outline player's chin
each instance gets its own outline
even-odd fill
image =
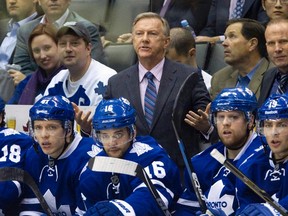
[[[122,151],[118,150],[109,150],[108,152],[107,150],[107,155],[110,157],[117,158],[121,158],[123,155]]]

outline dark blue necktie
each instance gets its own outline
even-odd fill
[[[145,75],[148,81],[148,84],[146,89],[144,101],[144,105],[145,117],[149,127],[151,127],[153,119],[153,115],[154,113],[157,96],[157,92],[155,83],[153,81],[154,76],[151,72],[147,72]]]
[[[286,92],[287,88],[287,84],[288,74],[283,74],[285,75],[278,74],[277,77],[278,84],[277,91],[276,93],[278,94],[282,94]]]
[[[241,18],[242,16],[243,7],[242,0],[237,0],[236,6],[233,11],[232,18]]]
[[[250,80],[251,79],[247,76],[241,77],[243,76],[239,76],[238,81],[239,82],[238,85],[240,87],[248,87]]]

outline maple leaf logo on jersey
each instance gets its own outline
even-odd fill
[[[104,85],[104,83],[100,81],[100,83],[99,81],[97,85],[98,87],[94,89],[95,93],[99,94],[97,95],[102,95],[102,97],[103,97],[106,90],[106,85]]]
[[[136,153],[137,155],[138,156],[139,156],[153,149],[153,148],[148,145],[144,143],[141,143],[137,142],[133,144],[133,148],[131,149],[130,153]]]
[[[87,154],[91,157],[95,157],[102,149],[99,147],[95,145],[92,145],[92,150],[87,152]]]
[[[220,180],[215,183],[215,185],[214,183],[210,189],[207,199],[207,205],[211,208],[215,208],[213,209],[220,208],[228,215],[229,215],[234,212],[233,208],[233,204],[235,196],[226,194],[220,197],[220,196],[222,192],[225,187],[222,180]]]
[[[47,203],[51,209],[53,213],[53,215],[70,215],[73,213],[71,213],[69,205],[62,205],[58,208],[57,208],[55,196],[51,193],[50,189],[48,189],[43,196],[44,196],[44,197],[47,202]]]
[[[16,135],[21,133],[13,129],[9,128],[6,129],[1,131],[0,133],[3,133],[4,135],[5,136]]]

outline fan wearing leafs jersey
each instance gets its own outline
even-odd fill
[[[288,210],[288,187],[287,183],[288,179],[287,175],[288,169],[288,165],[287,161],[288,157],[288,95],[286,94],[281,95],[275,94],[268,98],[258,110],[257,129],[258,133],[261,135],[262,139],[263,148],[258,151],[252,156],[247,159],[239,168],[242,172],[258,186],[265,191],[277,202],[283,207]],[[237,193],[239,199],[240,207],[239,211],[243,216],[247,216],[266,215],[264,216],[280,215],[279,212],[268,204],[264,204],[264,201],[251,190],[243,183],[240,181],[236,181]]]
[[[174,202],[178,197],[182,191],[180,183],[180,178],[179,171],[176,165],[167,154],[165,150],[150,136],[136,136],[136,131],[135,127],[136,115],[135,109],[131,106],[128,100],[123,98],[118,99],[102,100],[96,108],[92,122],[93,126],[93,137],[103,145],[103,150],[96,156],[102,156],[120,158],[138,163],[144,168],[152,182],[156,188],[165,204],[172,210]],[[112,215],[120,215],[130,216],[134,215],[141,216],[154,216],[163,214],[149,190],[139,178],[122,174],[118,174],[106,172],[99,172],[93,171],[88,168],[81,174],[80,181],[80,188],[86,204],[87,210],[84,216],[94,216],[101,215],[105,216]]]
[[[225,215],[235,215],[238,205],[235,188],[236,176],[228,169],[211,156],[210,154],[213,149],[216,149],[224,155],[226,159],[233,163],[236,167],[249,155],[261,145],[260,137],[253,131],[257,106],[257,102],[255,94],[247,88],[224,88],[211,103],[212,122],[217,129],[220,141],[192,158],[191,162],[197,175],[202,192],[206,199],[205,201],[208,208],[211,212],[217,211],[225,213]],[[186,189],[177,202],[177,206],[176,215],[192,215],[201,210],[196,195],[189,177],[186,172],[185,178],[186,184]]]
[[[5,127],[6,122],[5,121],[5,104],[4,100],[0,98],[0,168],[5,167],[10,167],[23,168],[24,164],[25,152],[29,149],[33,142],[31,138],[27,135],[10,128]],[[8,181],[6,182],[0,182],[0,215],[4,214],[7,215],[17,215],[17,204],[19,200],[19,195],[21,194],[21,190],[20,183],[15,181]]]
[[[79,192],[79,177],[82,170],[91,157],[95,156],[99,149],[94,143],[93,138],[82,138],[78,133],[74,131],[74,110],[70,101],[63,96],[45,96],[35,103],[29,111],[31,126],[31,133],[35,140],[34,148],[29,148],[25,161],[25,169],[33,178],[40,190],[54,215],[73,215],[78,211],[78,207],[83,205],[81,194]],[[42,215],[44,212],[35,196],[30,189],[25,187],[23,193],[23,199],[21,202],[21,215]]]

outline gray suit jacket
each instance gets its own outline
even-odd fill
[[[171,120],[173,107],[176,96],[182,84],[190,73],[197,72],[197,71],[191,67],[171,61],[166,58],[163,70],[163,72],[157,98],[153,122],[150,130],[146,121],[142,107],[140,96],[139,79],[138,64],[134,65],[123,71],[111,77],[108,82],[107,92],[106,93],[105,98],[118,98],[122,96],[129,100],[137,112],[136,126],[138,135],[150,135],[156,139],[164,148],[181,169],[184,165],[183,160],[178,146],[176,136],[175,136]],[[194,111],[201,109],[203,110],[210,101],[209,93],[203,81],[204,80],[199,80],[196,86],[191,87],[191,94],[187,98],[191,104],[190,109]],[[190,156],[199,152],[199,143],[197,142],[200,136],[194,129],[186,124],[183,118],[183,125],[181,134],[183,141]]]
[[[29,35],[33,30],[40,22],[42,18],[42,16],[22,26],[18,29],[17,36],[17,41],[15,53],[13,63],[21,65],[22,68],[21,73],[28,74],[36,70],[37,66],[32,57],[29,53],[28,44]],[[105,59],[102,45],[97,26],[89,21],[85,19],[76,13],[70,11],[70,12],[65,22],[72,21],[84,21],[84,24],[87,28],[90,34],[92,41],[91,40],[92,46],[92,50],[91,55],[94,59],[105,63]]]
[[[234,69],[230,66],[226,66],[226,67],[218,71],[212,76],[210,94],[212,99],[213,99],[219,94],[222,89],[227,88],[232,88],[236,86],[238,79],[238,71],[232,70]],[[256,94],[257,99],[259,98],[260,94],[260,88],[263,77],[266,71],[270,68],[274,66],[273,64],[269,62],[265,57],[260,64],[254,75],[251,80],[248,86],[248,88]]]

